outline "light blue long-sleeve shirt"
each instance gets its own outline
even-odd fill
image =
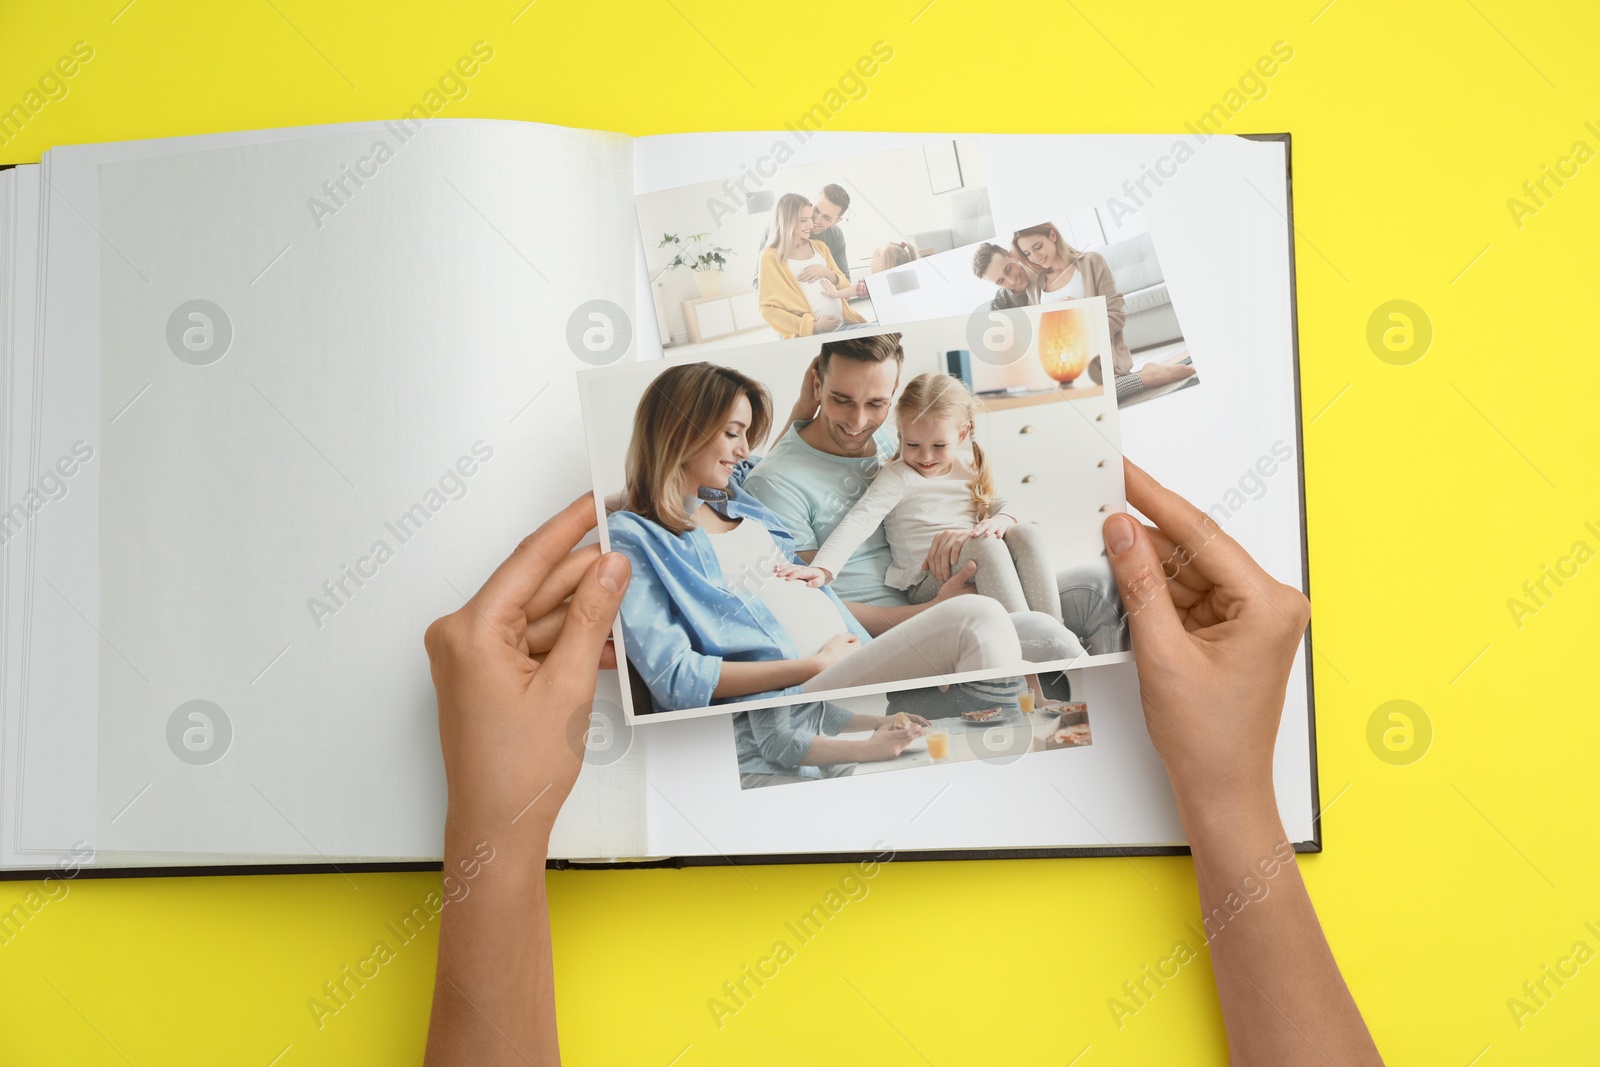
[[[812,702],[733,714],[736,752],[741,773],[783,774],[818,779],[825,777],[820,766],[800,764],[819,735],[833,736],[845,730],[854,717],[852,712],[837,703]]]
[[[619,511],[608,516],[607,525],[612,549],[628,556],[633,573],[620,610],[627,659],[651,691],[653,711],[679,710],[761,698],[803,694],[800,685],[737,697],[713,698],[724,660],[756,662],[799,659],[793,640],[757,593],[727,580],[707,533],[696,525],[680,536],[633,512]],[[769,531],[777,548],[789,562],[799,562],[782,521],[748,494],[701,490],[702,498],[727,519],[756,521]],[[849,631],[865,645],[872,640],[831,589],[820,589],[834,604]]]

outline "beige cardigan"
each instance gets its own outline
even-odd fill
[[[1126,375],[1132,372],[1131,354],[1124,339],[1124,326],[1126,319],[1123,296],[1117,288],[1108,264],[1098,252],[1089,251],[1081,254],[1076,263],[1078,272],[1083,276],[1085,297],[1100,296],[1105,297],[1114,359],[1114,375]],[[1037,274],[1029,283],[1031,303],[1042,303],[1044,274]],[[1097,358],[1090,370],[1093,381],[1102,382]]]
[[[812,335],[816,325],[810,302],[783,256],[772,246],[762,251],[758,297],[763,319],[785,339]],[[820,240],[812,239],[811,243],[819,254],[822,263],[840,277],[844,277],[826,246]],[[841,299],[841,318],[844,323],[863,323],[865,319],[849,305],[847,300]]]

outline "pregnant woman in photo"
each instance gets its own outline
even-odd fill
[[[700,362],[671,367],[650,383],[636,411],[626,463],[625,507],[606,520],[612,548],[630,558],[633,576],[620,611],[627,658],[650,691],[654,711],[682,710],[748,699],[792,695],[1021,665],[1022,655],[1014,627],[999,602],[980,597],[952,597],[872,639],[832,590],[778,578],[776,566],[798,564],[791,537],[774,514],[731,484],[735,468],[767,437],[773,407],[765,386],[731,369]]]
[[[771,243],[761,253],[758,298],[763,318],[785,339],[835,331],[845,323],[860,323],[865,320],[847,302],[856,289],[840,269],[823,241],[810,239],[813,205],[800,194],[788,193],[780,197],[774,209]]]

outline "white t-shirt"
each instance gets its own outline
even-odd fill
[[[1073,275],[1065,285],[1053,292],[1045,291],[1041,293],[1041,303],[1050,303],[1084,298],[1085,292],[1082,267],[1075,269]]]
[[[799,286],[806,296],[815,317],[831,316],[842,321],[841,303],[839,299],[826,293],[823,288],[823,280],[812,282],[799,282]],[[800,273],[809,266],[826,266],[825,260],[819,254],[805,259],[786,259],[787,264],[798,280]]]
[[[974,474],[969,458],[959,454],[947,474],[927,478],[898,458],[882,467],[866,492],[837,526],[811,562],[836,576],[862,541],[881,525],[891,550],[891,560],[883,581],[892,588],[905,589],[919,582],[924,574],[923,564],[937,532],[969,529],[977,520],[970,487]]]
[[[816,654],[831,637],[849,631],[844,618],[832,600],[821,589],[775,576],[775,564],[787,561],[778,549],[769,531],[757,520],[746,517],[733,529],[721,534],[707,533],[728,586],[753,594],[771,611],[795,645],[799,657]]]

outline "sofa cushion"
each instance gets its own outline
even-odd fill
[[[1151,310],[1171,302],[1167,285],[1162,282],[1147,288],[1131,292],[1123,291],[1125,313],[1130,316],[1142,311]]]
[[[1096,251],[1106,260],[1119,290],[1125,294],[1144,289],[1165,281],[1149,234],[1140,234],[1102,247]]]
[[[953,250],[956,246],[954,232],[948,228],[919,232],[909,235],[910,242],[919,249],[931,254]]]
[[[1132,353],[1140,350],[1182,339],[1183,335],[1173,305],[1168,301],[1153,307],[1127,315],[1124,326],[1124,342]]]

